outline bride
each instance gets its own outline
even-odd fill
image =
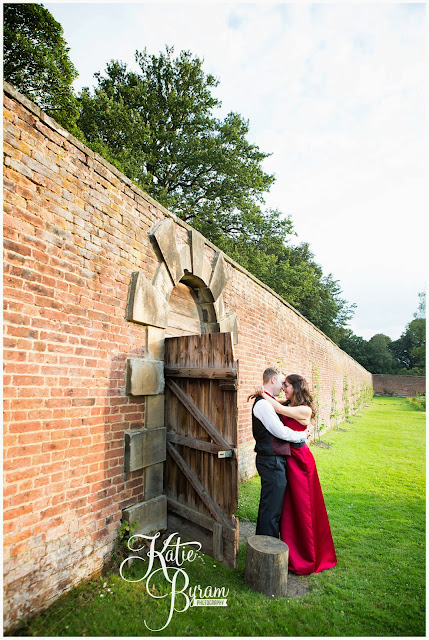
[[[291,454],[287,461],[287,481],[280,526],[280,538],[289,546],[289,571],[302,575],[319,572],[333,567],[337,564],[337,560],[324,500],[314,458],[308,446],[296,447],[291,442]],[[263,387],[257,390],[258,394],[271,403],[285,425],[296,431],[304,431],[315,415],[314,402],[306,381],[301,375],[293,374],[286,377],[283,387],[285,398],[281,403],[264,391]]]

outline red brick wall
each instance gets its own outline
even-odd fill
[[[130,274],[136,270],[154,270],[157,262],[146,233],[164,214],[141,197],[94,159],[89,149],[84,152],[15,100],[5,95],[4,148],[4,361],[4,475],[5,497],[4,524],[5,599],[8,605],[7,619],[14,620],[47,603],[72,584],[99,570],[116,537],[122,509],[142,499],[142,473],[137,471],[123,478],[124,431],[144,421],[143,401],[125,395],[125,358],[145,355],[146,328],[124,321]]]
[[[373,378],[374,394],[379,395],[390,396],[413,397],[417,392],[421,394],[425,392],[426,385],[425,376],[405,376],[381,374],[373,374]]]
[[[126,357],[144,357],[147,347],[147,328],[125,321],[125,312],[132,271],[142,271],[150,281],[159,262],[147,235],[156,223],[170,214],[107,163],[87,149],[26,100],[7,87],[5,98],[4,142],[4,361],[4,505],[5,614],[6,626],[49,605],[64,590],[99,571],[112,548],[123,509],[142,500],[142,472],[123,474],[124,431],[144,423],[144,401],[125,395]],[[338,410],[343,410],[343,382],[348,375],[350,403],[362,385],[371,385],[371,375],[276,295],[234,264],[231,279],[224,293],[226,310],[237,312],[240,339],[235,351],[240,363],[239,417],[241,477],[254,474],[254,455],[247,395],[260,380],[262,369],[284,357],[287,372],[299,372],[311,381],[315,362],[320,370],[322,423],[329,425],[332,411],[332,386],[336,386]],[[186,237],[186,225],[178,222],[178,237]],[[213,259],[214,247],[206,245],[207,259]]]

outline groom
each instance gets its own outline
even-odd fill
[[[287,481],[286,470],[287,466],[286,457],[291,455],[289,442],[298,443],[305,443],[307,431],[299,432],[294,431],[283,424],[271,404],[260,396],[257,396],[252,409],[252,426],[253,436],[256,441],[256,467],[261,479],[261,492],[256,531],[256,535],[265,535],[279,538],[280,520]],[[273,397],[278,396],[285,381],[285,376],[276,367],[268,367],[263,374],[263,385],[266,392]]]

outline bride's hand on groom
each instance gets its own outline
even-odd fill
[[[262,386],[258,386],[260,387],[256,387],[254,392],[248,396],[247,401],[248,401],[259,396],[262,396],[264,390]]]

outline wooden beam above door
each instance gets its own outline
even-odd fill
[[[204,368],[192,367],[188,368],[182,367],[165,366],[164,372],[165,376],[173,377],[190,378],[210,379],[229,380],[234,380],[238,378],[238,370],[235,368],[218,368],[202,367]]]

